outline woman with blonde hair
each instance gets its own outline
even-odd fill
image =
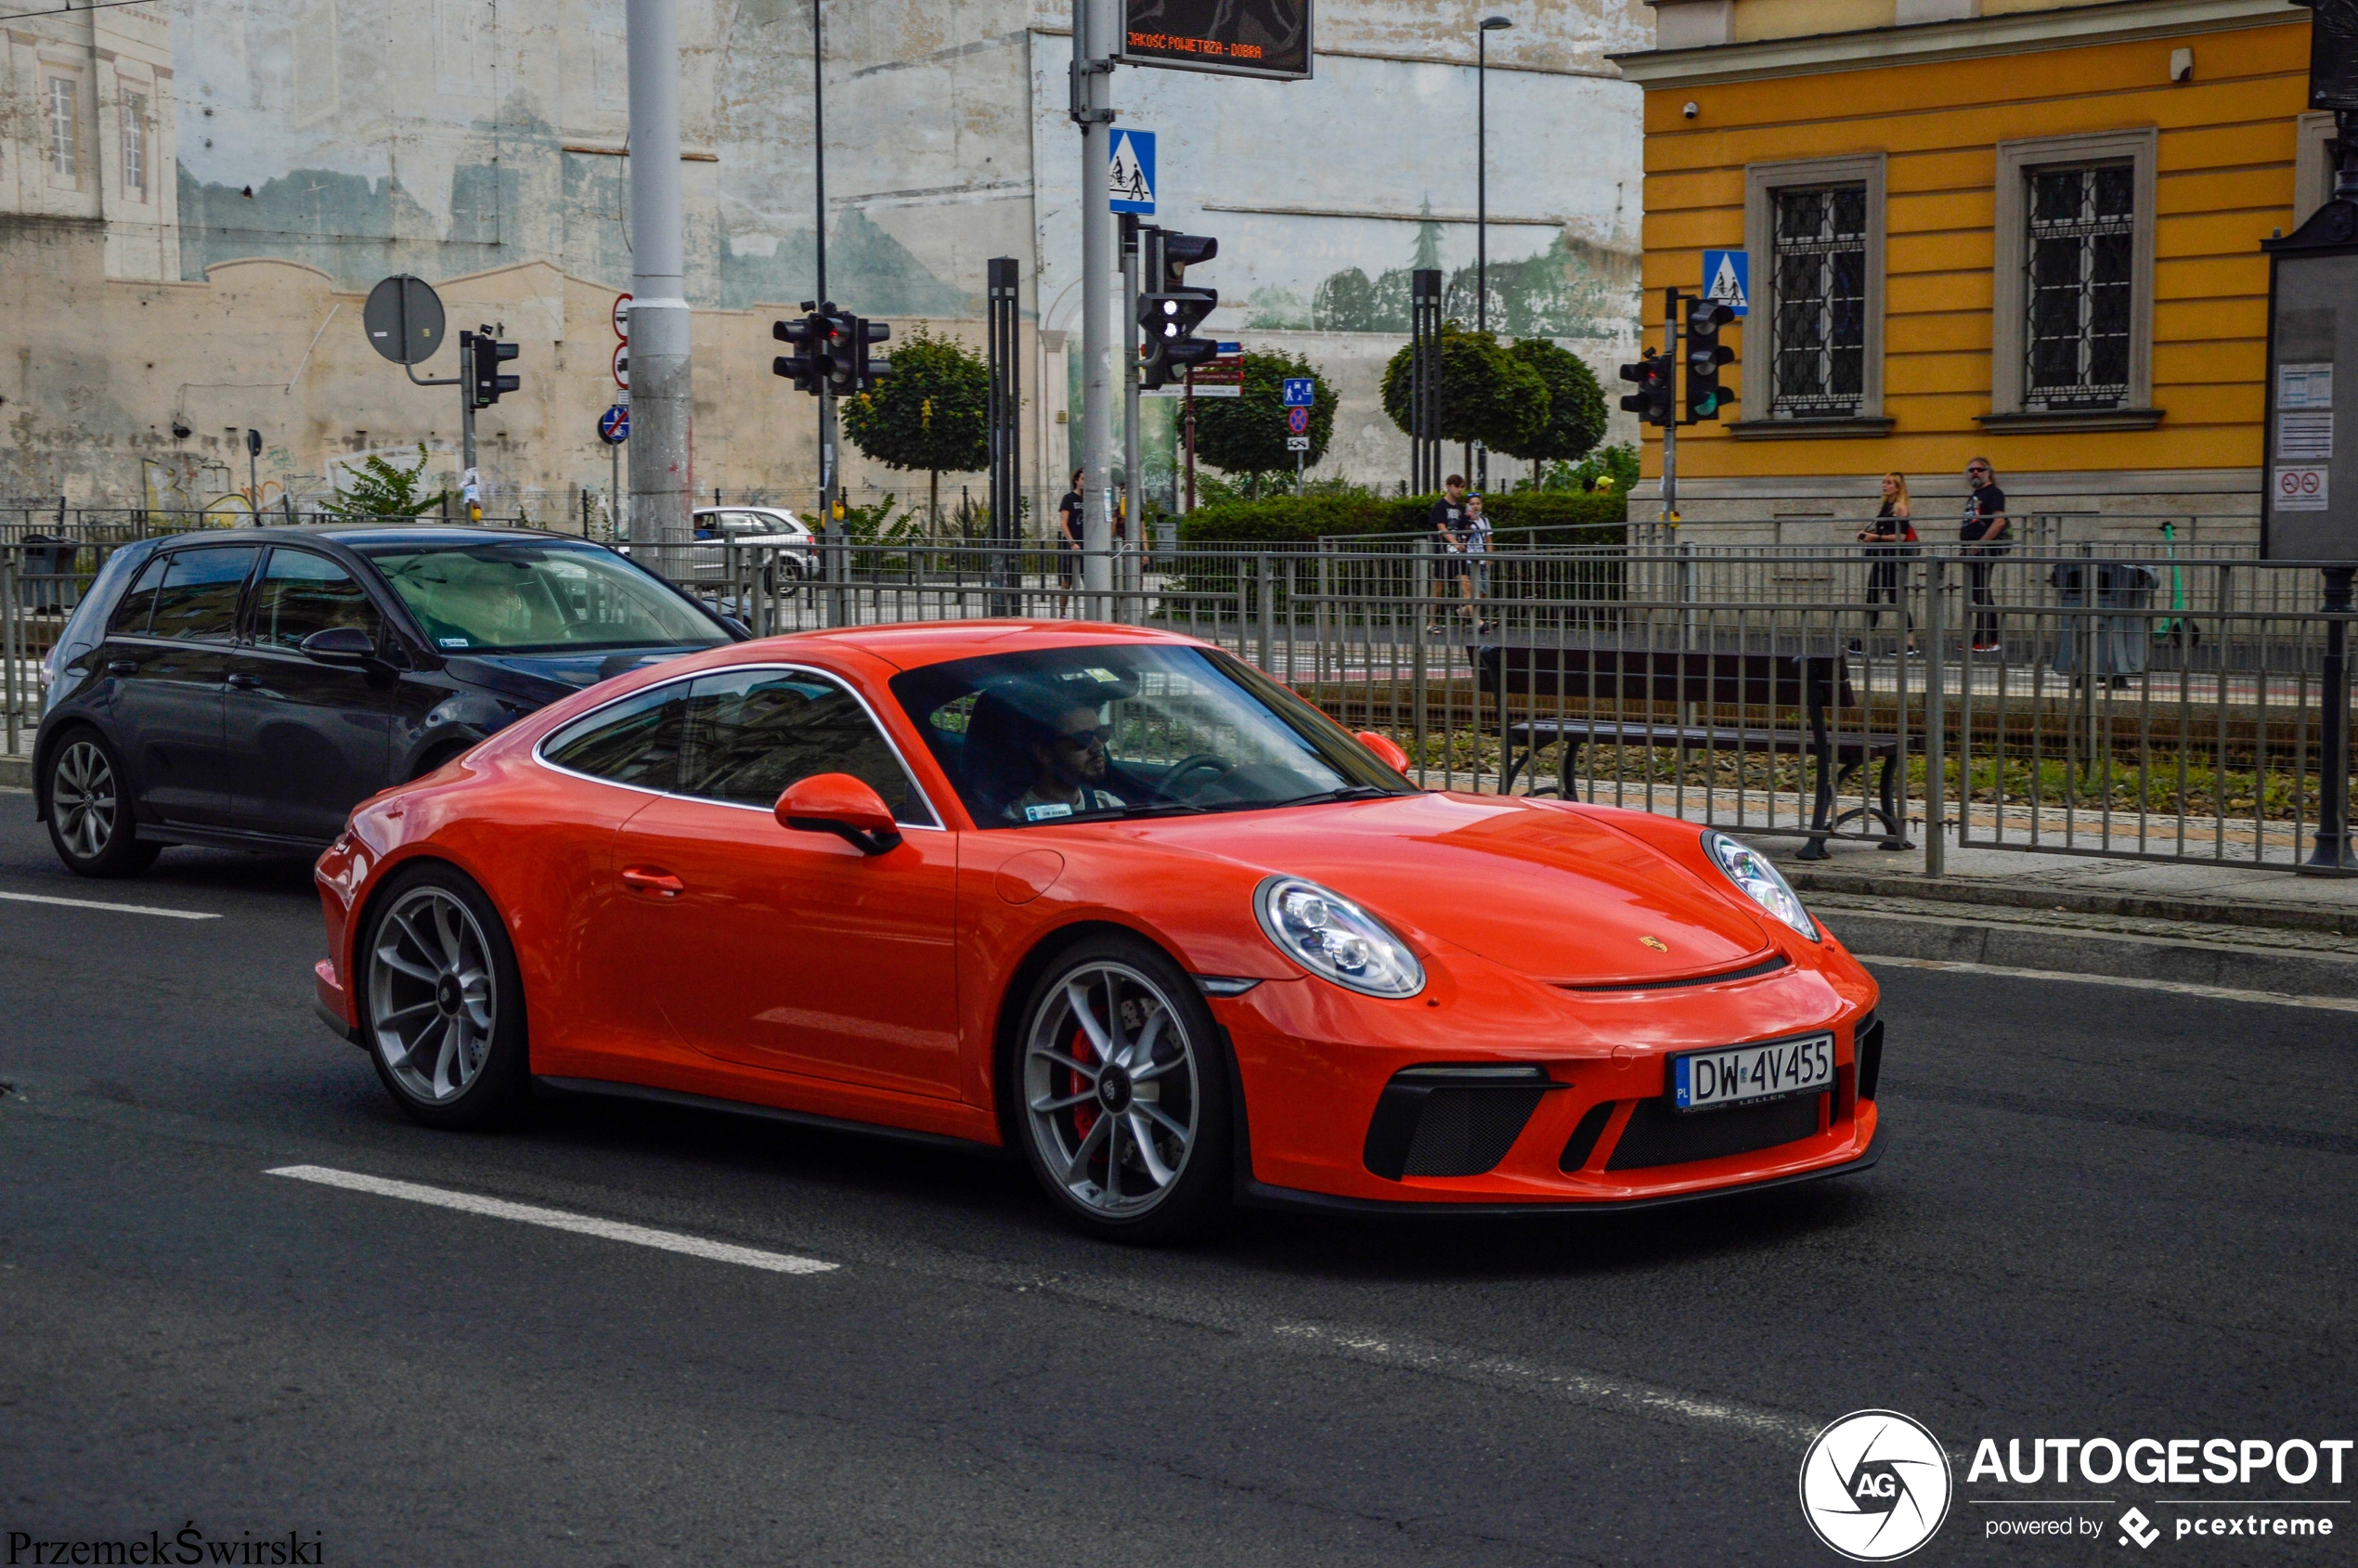
[[[1870,565],[1867,597],[1866,626],[1871,632],[1879,625],[1878,603],[1889,602],[1901,613],[1909,654],[1916,654],[1912,617],[1905,603],[1902,578],[1904,559],[1915,555],[1918,537],[1911,520],[1911,504],[1905,475],[1895,471],[1882,476],[1882,503],[1876,517],[1856,538],[1865,545]],[[1849,644],[1851,651],[1863,652],[1863,641],[1855,639]]]

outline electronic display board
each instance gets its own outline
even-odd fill
[[[1124,0],[1124,38],[1118,57],[1127,64],[1299,80],[1312,76],[1312,0]]]

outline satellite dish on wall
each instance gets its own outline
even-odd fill
[[[392,362],[415,366],[430,360],[442,345],[445,334],[445,312],[437,292],[422,279],[409,275],[396,275],[383,279],[373,288],[364,307],[363,323],[371,347]]]

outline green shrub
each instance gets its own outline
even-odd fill
[[[1363,494],[1272,498],[1258,501],[1232,501],[1201,508],[1181,522],[1178,535],[1184,547],[1207,549],[1314,549],[1319,538],[1394,534],[1419,535],[1426,529],[1435,497],[1380,498]],[[1486,510],[1505,546],[1617,544],[1623,540],[1627,503],[1624,493],[1527,491],[1485,497]]]

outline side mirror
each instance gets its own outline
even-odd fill
[[[341,627],[323,629],[309,636],[299,645],[299,652],[312,661],[335,667],[364,667],[379,663],[374,639],[360,628]]]
[[[810,775],[787,787],[773,809],[777,820],[789,830],[834,833],[868,855],[883,854],[900,844],[902,837],[887,805],[869,784],[847,773]]]
[[[1395,771],[1406,774],[1411,763],[1408,756],[1398,745],[1386,736],[1374,732],[1359,732],[1354,736],[1360,744]]]

